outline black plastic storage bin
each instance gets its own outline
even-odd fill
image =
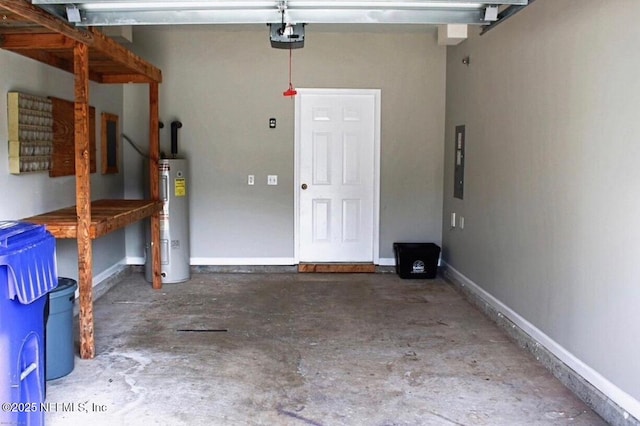
[[[401,278],[410,279],[432,279],[436,277],[437,273],[437,269],[440,252],[440,247],[433,243],[405,243],[395,242],[394,248],[396,263],[396,272]]]

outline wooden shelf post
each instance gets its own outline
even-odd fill
[[[153,200],[160,200],[159,181],[159,85],[157,82],[149,83],[150,118],[149,149],[150,198]],[[156,212],[150,218],[151,238],[152,274],[152,287],[157,290],[162,288],[161,274],[160,237],[160,213]]]
[[[76,183],[76,198],[78,259],[80,306],[79,314],[80,332],[80,356],[84,359],[89,359],[95,357],[92,284],[92,242],[90,237],[91,215],[89,128],[89,50],[87,45],[77,42],[74,49],[75,98],[74,115],[74,123]]]

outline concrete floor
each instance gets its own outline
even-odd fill
[[[194,274],[190,282],[165,286],[161,291],[152,291],[139,273],[127,277],[95,303],[96,359],[76,361],[75,370],[66,377],[48,382],[47,401],[60,407],[46,415],[47,425],[469,425],[601,425],[606,423],[580,401],[529,355],[511,342],[505,334],[442,280],[403,280],[393,274]]]

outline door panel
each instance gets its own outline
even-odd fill
[[[342,229],[343,242],[356,242],[360,240],[361,204],[361,200],[357,199],[349,199],[343,200],[342,213],[343,220],[342,221]]]
[[[315,244],[329,242],[331,238],[330,222],[331,200],[323,199],[312,199],[313,207],[313,215],[312,222],[314,231],[313,232],[313,238],[312,242]]]
[[[330,151],[331,145],[331,134],[324,132],[313,133],[313,177],[312,181],[314,185],[331,185],[331,155]]]
[[[358,135],[354,134],[345,134],[343,142],[343,176],[342,181],[344,185],[357,185],[361,184],[360,156],[362,151],[362,149]]]

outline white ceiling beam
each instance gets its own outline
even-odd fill
[[[86,13],[78,25],[83,26],[142,25],[209,24],[245,24],[276,23],[281,22],[282,16],[278,11],[247,11],[241,14],[234,11],[187,11],[168,12],[162,11],[130,12],[131,13],[114,12]],[[347,24],[351,23],[356,24],[368,23],[373,24],[437,24],[460,23],[475,25],[487,23],[483,20],[484,11],[468,11],[455,13],[447,11],[395,11],[365,10],[315,11],[287,10],[286,22],[311,24],[318,23]]]
[[[246,0],[203,0],[199,1],[151,0],[124,1],[118,0],[33,0],[33,4],[39,4],[48,9],[72,4],[80,10],[81,20],[76,25],[85,26],[208,24],[255,24],[280,22],[283,18],[281,10],[285,12],[285,21],[295,23],[316,23],[339,24],[360,23],[383,24],[453,24],[488,25],[493,19],[487,19],[487,10],[497,9],[497,5],[525,5],[531,0],[490,0],[480,1],[458,0],[327,0],[323,1],[307,0],[254,1]]]
[[[530,0],[410,0],[397,0],[393,1],[383,0],[326,0],[322,1],[308,0],[284,0],[288,4],[294,4],[298,7],[304,4],[311,5],[315,7],[331,7],[332,4],[354,4],[360,7],[370,7],[373,3],[385,8],[391,5],[427,5],[443,7],[450,7],[463,4],[504,5],[527,5]],[[224,5],[235,7],[256,7],[271,6],[276,7],[280,1],[276,0],[199,0],[186,0],[182,1],[170,0],[51,0],[32,0],[32,4],[74,4],[78,5],[95,4],[104,4],[121,5],[126,4],[149,5],[153,5],[154,8],[162,5],[177,4],[200,4],[209,7],[214,7]]]

